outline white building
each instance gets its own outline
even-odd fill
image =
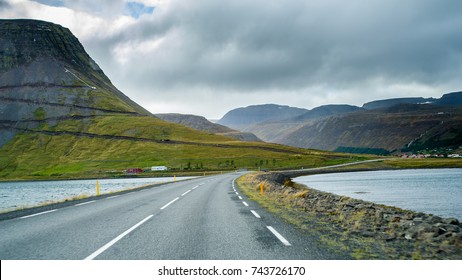
[[[151,171],[166,171],[169,169],[165,166],[152,166],[151,169]]]

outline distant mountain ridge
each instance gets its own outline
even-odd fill
[[[402,104],[427,104],[447,106],[462,106],[462,92],[453,92],[445,94],[440,98],[424,98],[420,97],[412,98],[397,98],[381,100],[372,101],[364,104],[362,108],[369,110],[384,108]]]
[[[232,110],[233,114],[226,114],[226,120],[231,128],[240,127],[243,131],[251,132],[264,141],[299,147],[325,150],[378,152],[385,154],[390,152],[411,151],[427,148],[459,148],[462,144],[461,112],[462,108],[462,92],[445,93],[441,98],[398,98],[374,101],[366,103],[361,107],[349,105],[327,105],[318,107],[311,110],[297,110],[293,116],[288,118],[287,115],[278,115],[275,109],[279,105],[260,105]],[[259,119],[258,113],[265,110],[274,112],[271,118],[265,116]],[[238,112],[241,113],[237,121],[233,120]],[[253,116],[246,124],[245,116]]]
[[[155,114],[155,116],[165,121],[179,124],[198,130],[206,132],[229,137],[242,141],[260,142],[261,140],[253,134],[249,132],[242,132],[228,128],[228,127],[208,121],[205,117],[188,114],[166,113],[168,114]]]
[[[308,112],[308,110],[284,105],[268,104],[263,105],[253,105],[243,108],[238,108],[230,111],[223,116],[217,123],[230,127],[234,129],[241,130],[253,124],[271,121],[275,121],[285,119],[287,119],[301,115]]]

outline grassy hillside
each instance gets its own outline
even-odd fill
[[[124,170],[131,168],[148,168],[155,165],[165,165],[175,172],[207,171],[214,170],[298,168],[332,164],[357,160],[346,155],[320,152],[269,144],[252,142],[240,142],[227,137],[201,132],[179,125],[159,120],[119,91],[88,54],[78,40],[67,28],[51,23],[32,20],[0,20],[0,87],[1,91],[0,130],[0,180],[105,177],[122,176]]]
[[[272,144],[234,141],[226,137],[204,133],[175,124],[166,122],[150,116],[106,115],[59,121],[55,126],[51,126],[45,121],[36,129],[23,129],[10,141],[0,149],[0,180],[100,177],[121,176],[123,170],[130,168],[146,168],[156,165],[165,165],[177,172],[197,170],[233,170],[242,168],[253,169],[272,169],[310,167],[347,162],[362,159],[348,155],[301,149]]]

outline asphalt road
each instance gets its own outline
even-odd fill
[[[154,260],[158,259],[179,260],[202,259],[337,259],[342,258],[317,245],[313,238],[303,233],[267,212],[241,194],[233,182],[242,174],[234,173],[177,182],[115,196],[90,201],[7,220],[0,221],[0,259],[32,259],[117,259],[126,260],[139,259]]]

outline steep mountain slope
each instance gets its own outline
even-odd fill
[[[273,121],[277,121],[292,118],[301,115],[309,111],[308,110],[299,108],[291,107],[283,105],[269,104],[263,105],[254,105],[243,108],[238,108],[230,111],[223,116],[217,123],[242,131],[249,131],[245,128],[259,123]]]
[[[70,112],[77,113],[92,111],[96,112],[105,110],[129,113],[146,114],[150,113],[115,88],[99,67],[88,55],[76,37],[67,29],[51,23],[32,20],[0,20],[0,85],[3,101],[29,104],[40,103],[47,107],[52,115],[65,115]],[[4,117],[20,119],[33,117],[28,110],[23,110],[14,115],[2,113]]]
[[[47,22],[31,20],[0,20],[0,119],[3,126],[0,147],[13,137],[17,131],[12,128],[12,123],[20,127],[34,128],[38,126],[38,121],[53,123],[62,118],[73,116],[91,116],[100,114],[115,113],[131,115],[147,115],[151,114],[115,88],[99,67],[88,55],[78,40],[66,28]]]
[[[242,132],[234,130],[222,125],[213,123],[209,121],[205,118],[201,116],[192,115],[188,114],[181,114],[172,113],[168,114],[155,114],[155,116],[165,121],[179,124],[198,130],[219,135],[230,137],[237,140],[246,141],[257,142],[261,140],[253,134],[248,132]]]
[[[340,147],[355,147],[384,149],[389,151],[414,150],[419,150],[423,148],[452,147],[457,148],[462,145],[462,109],[454,107],[440,107],[432,105],[403,104],[388,108],[364,111],[321,119],[314,122],[308,123],[278,140],[280,143],[300,147],[307,147],[326,150],[334,150]]]
[[[285,168],[331,164],[353,160],[349,156],[302,149],[273,144],[242,142],[218,135],[202,132],[158,119],[115,88],[99,67],[88,55],[81,44],[68,29],[52,23],[32,20],[0,20],[0,180],[99,177],[122,176],[124,168],[144,168],[156,165],[166,165],[172,170],[217,170],[243,168]]]

